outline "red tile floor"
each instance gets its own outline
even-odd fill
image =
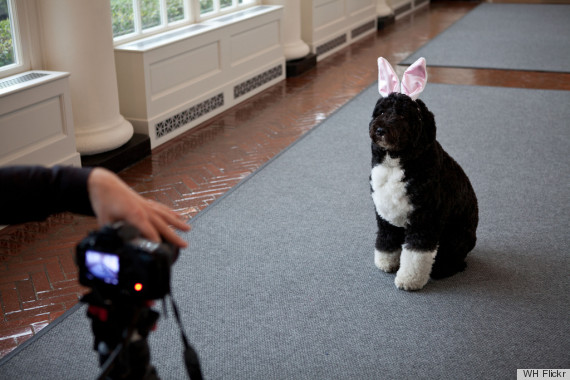
[[[476,3],[436,2],[414,15],[407,17],[319,62],[316,68],[298,77],[285,80],[172,141],[153,150],[152,155],[118,174],[141,195],[165,203],[190,219],[227,191],[359,93],[377,79],[376,58],[383,55],[391,62],[399,62],[475,7]],[[0,357],[5,355],[49,324],[78,302],[85,289],[77,284],[77,272],[73,259],[75,244],[96,226],[93,218],[61,213],[44,222],[10,226],[0,231]],[[437,83],[503,86],[570,90],[570,74],[440,68],[429,68],[430,82]],[[403,67],[397,67],[398,74],[402,75]]]

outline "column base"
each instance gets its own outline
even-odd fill
[[[377,22],[377,30],[381,30],[385,28],[387,26],[395,22],[395,16],[394,14],[390,14],[390,15],[378,17]]]
[[[107,152],[91,155],[81,155],[81,162],[83,167],[95,167],[93,166],[103,167],[117,173],[143,159],[151,154],[150,139],[147,135],[135,133],[129,141],[120,147]]]
[[[310,53],[303,57],[298,59],[290,60],[286,62],[286,77],[294,77],[300,75],[305,72],[315,67],[317,63],[317,58],[314,53]]]

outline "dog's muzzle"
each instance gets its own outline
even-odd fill
[[[382,121],[379,116],[370,122],[369,129],[370,138],[376,142],[377,143],[379,143],[387,133],[387,130],[385,126],[383,121]]]
[[[372,120],[369,126],[369,131],[370,137],[373,142],[380,147],[384,149],[390,150],[394,148],[395,140],[394,132],[394,128],[391,124],[392,121],[391,118],[387,118],[382,115]]]
[[[380,126],[375,128],[374,133],[375,136],[380,138],[384,136],[386,134],[386,130],[382,127]]]
[[[383,128],[383,124],[380,119],[380,117],[377,117],[370,122],[369,127],[369,133],[371,138],[374,138],[374,136],[379,137],[383,136],[386,132],[385,128]]]

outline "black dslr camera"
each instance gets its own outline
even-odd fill
[[[92,232],[78,244],[76,251],[76,260],[79,270],[79,283],[91,288],[105,298],[125,298],[135,300],[151,300],[163,298],[170,293],[170,268],[179,256],[178,248],[166,242],[158,243],[152,242],[142,237],[138,229],[123,222],[119,222],[104,227],[100,230]]]

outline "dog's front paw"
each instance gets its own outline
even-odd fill
[[[375,249],[375,255],[374,262],[377,267],[383,271],[389,273],[395,272],[398,268],[400,264],[400,257],[401,249],[393,252],[386,252]]]
[[[414,274],[406,273],[401,273],[404,272],[400,269],[397,273],[395,280],[395,284],[397,288],[404,290],[410,291],[419,290],[425,286],[429,280],[429,274],[427,277],[423,276],[418,276]]]
[[[426,285],[430,278],[430,274],[437,251],[417,251],[404,248],[401,255],[400,262],[400,267],[396,275],[395,284],[399,289],[408,290],[408,291],[421,289]]]

